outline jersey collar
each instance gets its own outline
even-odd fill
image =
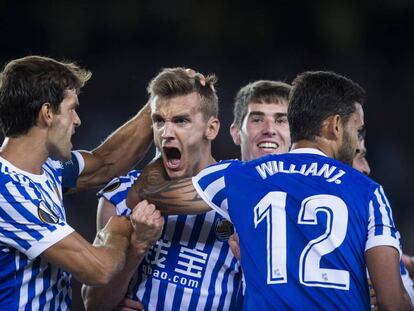
[[[298,148],[290,151],[289,153],[298,153],[303,154],[301,153],[311,154],[315,154],[327,157],[327,155],[321,151],[317,149],[313,148]]]

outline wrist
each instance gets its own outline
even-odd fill
[[[138,237],[134,232],[131,236],[130,246],[131,252],[132,250],[135,254],[140,255],[146,254],[151,247],[154,243],[154,241],[150,240],[143,240],[138,238]]]

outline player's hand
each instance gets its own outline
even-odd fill
[[[187,75],[191,78],[197,78],[199,82],[202,86],[205,86],[206,84],[206,80],[205,76],[201,73],[197,72],[194,70],[190,68],[187,68],[186,71]]]
[[[404,254],[402,256],[402,260],[408,272],[411,279],[413,279],[414,277],[414,257]]]
[[[375,292],[370,279],[368,279],[369,290],[370,294],[370,300],[371,310],[374,311],[378,311],[378,308],[376,296]]]
[[[161,214],[156,208],[153,204],[150,204],[145,200],[138,203],[134,208],[130,218],[132,226],[134,230],[131,237],[131,245],[138,251],[145,252],[160,238],[164,224],[164,218]]]
[[[241,257],[240,254],[240,250],[239,237],[237,233],[235,231],[235,233],[231,235],[228,241],[228,243],[233,254],[236,258],[236,259],[240,261]]]
[[[115,311],[139,311],[144,310],[144,307],[142,303],[138,301],[128,298],[124,298],[114,310]]]

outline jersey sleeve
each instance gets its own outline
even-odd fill
[[[225,218],[231,221],[228,210],[228,199],[226,190],[225,177],[226,172],[228,168],[233,162],[220,162],[216,164],[211,166],[210,166],[203,170],[197,175],[192,178],[193,185],[200,196],[209,206]]]
[[[395,226],[390,205],[388,200],[381,186],[378,186],[374,191],[369,204],[368,234],[365,247],[365,251],[371,248],[382,245],[396,248],[401,255],[401,248],[399,239],[400,237],[399,233]]]
[[[138,178],[142,171],[133,170],[125,176],[116,177],[112,180],[101,190],[97,194],[98,198],[103,197],[114,205],[116,209],[117,215],[121,215],[125,216],[130,214],[131,210],[127,207],[126,202],[127,197],[129,189],[133,186],[134,183]]]
[[[28,184],[24,184],[17,182],[9,182],[2,187],[0,194],[0,243],[7,245],[18,250],[26,255],[31,259],[34,259],[47,249],[74,231],[47,202],[42,199],[37,190],[33,188]]]
[[[62,172],[62,186],[64,193],[67,189],[71,188],[75,188],[76,186],[77,180],[84,168],[84,161],[83,157],[79,151],[72,151],[71,154],[71,159],[68,161],[63,163]]]

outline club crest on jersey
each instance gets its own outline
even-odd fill
[[[45,223],[53,224],[57,224],[59,221],[59,217],[50,209],[46,203],[43,200],[39,202],[38,209],[38,215],[41,221]]]
[[[217,219],[215,226],[215,232],[216,236],[219,241],[227,241],[229,238],[234,232],[234,228],[233,224],[229,221],[223,218],[219,219]]]
[[[105,193],[111,192],[117,189],[121,185],[121,181],[119,177],[115,178],[107,185],[102,189],[102,192]]]

